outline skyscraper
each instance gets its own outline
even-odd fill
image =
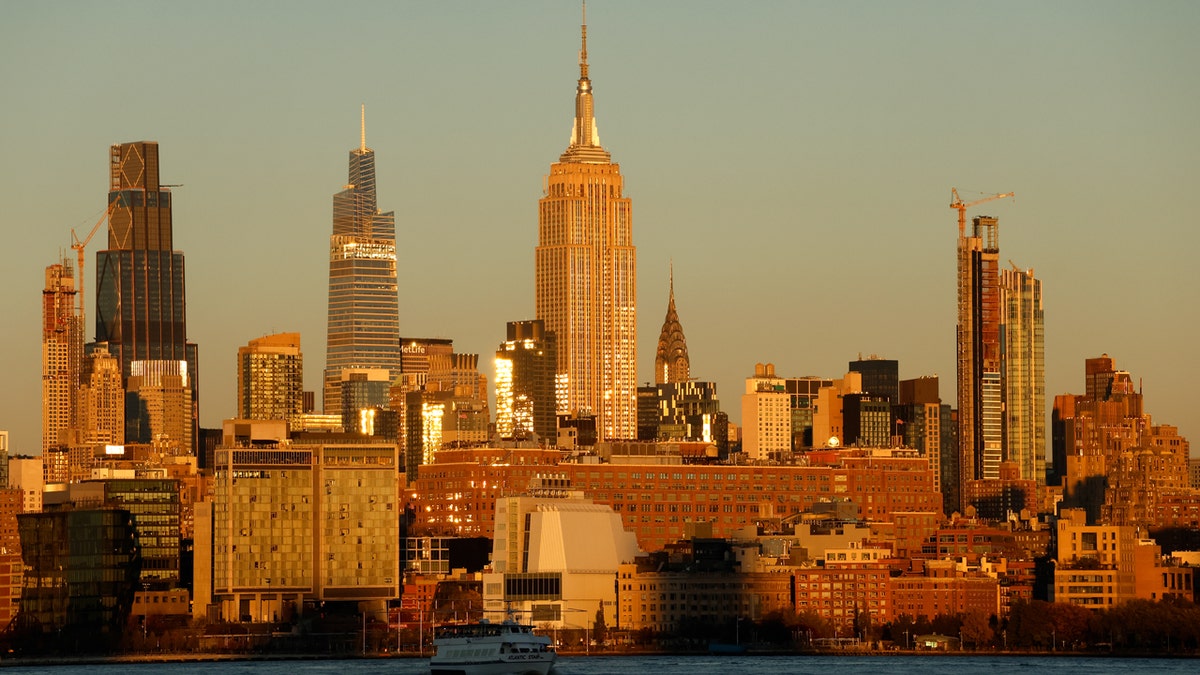
[[[238,349],[238,417],[243,419],[296,421],[303,410],[303,359],[300,347],[300,333],[281,333],[251,340],[247,345]]]
[[[601,146],[594,114],[592,86],[588,74],[585,19],[581,33],[580,71],[575,102],[575,119],[569,146],[550,170],[539,206],[539,234],[536,252],[536,317],[558,336],[558,375],[564,394],[559,400],[560,413],[595,415],[598,440],[635,439],[637,434],[636,367],[636,250],[632,240],[631,200],[623,196],[623,179],[609,152]]]
[[[362,115],[360,146],[349,153],[348,183],[343,190],[333,196],[333,228],[330,240],[330,254],[326,366],[324,373],[323,407],[326,414],[342,414],[341,382],[343,369],[386,369],[392,381],[399,375],[401,362],[399,330],[395,232],[394,212],[381,213],[377,207],[374,151],[365,144],[365,106]]]
[[[998,259],[998,220],[991,217],[975,217],[970,233],[960,231],[958,250],[957,388],[961,461],[959,483],[965,488],[965,481],[999,477],[999,466],[1003,452],[1003,396],[1001,370],[1000,327],[1002,308],[1000,303]]]
[[[43,313],[42,334],[42,451],[70,441],[63,434],[74,427],[76,420],[76,393],[79,383],[79,370],[82,353],[82,333],[79,318],[75,310],[76,292],[72,265],[64,259],[61,263],[48,266],[45,271],[45,285],[42,296]]]
[[[192,438],[196,437],[199,393],[197,346],[187,341],[184,254],[173,249],[172,226],[172,192],[160,180],[158,142],[140,141],[113,145],[110,154],[110,173],[108,249],[97,252],[96,343],[107,342],[110,353],[119,361],[123,378],[130,378],[134,361],[162,361],[185,362],[191,390],[189,410],[180,412],[190,420]]]
[[[1015,268],[1001,271],[1000,289],[1004,313],[1001,336],[1005,395],[1005,460],[1017,464],[1021,480],[1034,480],[1040,486],[1045,485],[1046,431],[1046,415],[1044,373],[1044,326],[1041,281],[1034,277],[1033,270],[1022,270]]]
[[[556,402],[555,375],[557,364],[557,341],[555,333],[546,333],[542,320],[507,322],[506,340],[497,348],[495,360],[495,385],[497,412],[496,431],[501,438],[530,439],[533,434],[552,445],[556,442]]]
[[[662,384],[687,382],[690,378],[690,363],[685,336],[676,309],[673,282],[673,267],[670,277],[670,287],[668,307],[658,342],[655,361],[655,384]]]

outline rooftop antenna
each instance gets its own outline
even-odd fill
[[[367,148],[365,140],[365,103],[361,105],[361,121],[360,144],[360,152],[366,152]]]

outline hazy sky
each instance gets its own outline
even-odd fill
[[[723,406],[738,421],[743,382],[758,362],[773,362],[781,376],[840,376],[859,354],[899,359],[901,378],[939,374],[943,401],[954,403],[955,212],[948,207],[952,185],[968,200],[989,193],[1017,193],[971,213],[999,216],[1001,260],[1032,268],[1045,284],[1047,404],[1055,394],[1083,392],[1083,359],[1107,353],[1142,383],[1153,420],[1198,435],[1195,380],[1200,376],[1200,273],[1195,263],[1200,170],[1200,2],[622,2],[598,0],[588,5],[589,54],[600,138],[624,173],[638,251],[639,380],[651,380],[655,344],[665,315],[670,261],[694,377],[716,381]],[[0,2],[0,188],[4,259],[0,300],[0,428],[11,431],[12,453],[38,453],[40,446],[40,298],[44,267],[70,251],[70,230],[87,232],[106,205],[108,147],[115,142],[158,140],[163,182],[175,183],[174,244],[186,254],[189,339],[200,346],[203,426],[235,415],[236,349],[255,337],[288,330],[302,333],[306,388],[319,391],[324,358],[331,197],[346,181],[348,151],[359,144],[359,103],[367,105],[367,142],[377,155],[379,207],[397,212],[401,335],[453,338],[457,351],[480,353],[488,367],[508,321],[533,318],[537,206],[543,178],[569,140],[578,67],[580,9],[576,2]],[[95,253],[106,239],[100,233],[87,252],[87,290],[94,293]]]

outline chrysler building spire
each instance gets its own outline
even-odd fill
[[[667,312],[658,342],[655,361],[655,384],[683,382],[690,380],[690,363],[686,342],[676,309],[673,285],[673,263],[670,275],[670,290]]]

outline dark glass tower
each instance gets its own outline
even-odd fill
[[[198,351],[196,345],[187,342],[184,261],[183,253],[173,249],[172,228],[172,193],[160,180],[158,142],[140,141],[113,145],[110,152],[109,233],[108,249],[97,252],[96,309],[96,343],[108,343],[109,352],[120,362],[123,381],[129,379],[133,361],[185,361],[192,391],[192,410],[188,413],[192,420],[193,438],[198,417]]]
[[[324,376],[323,407],[326,414],[342,414],[341,382],[343,369],[386,369],[392,382],[400,375],[401,357],[398,315],[398,298],[394,212],[380,213],[377,207],[374,151],[365,144],[365,112],[364,108],[360,146],[349,153],[348,185],[333,197],[333,229],[330,241],[330,259],[326,366]]]

